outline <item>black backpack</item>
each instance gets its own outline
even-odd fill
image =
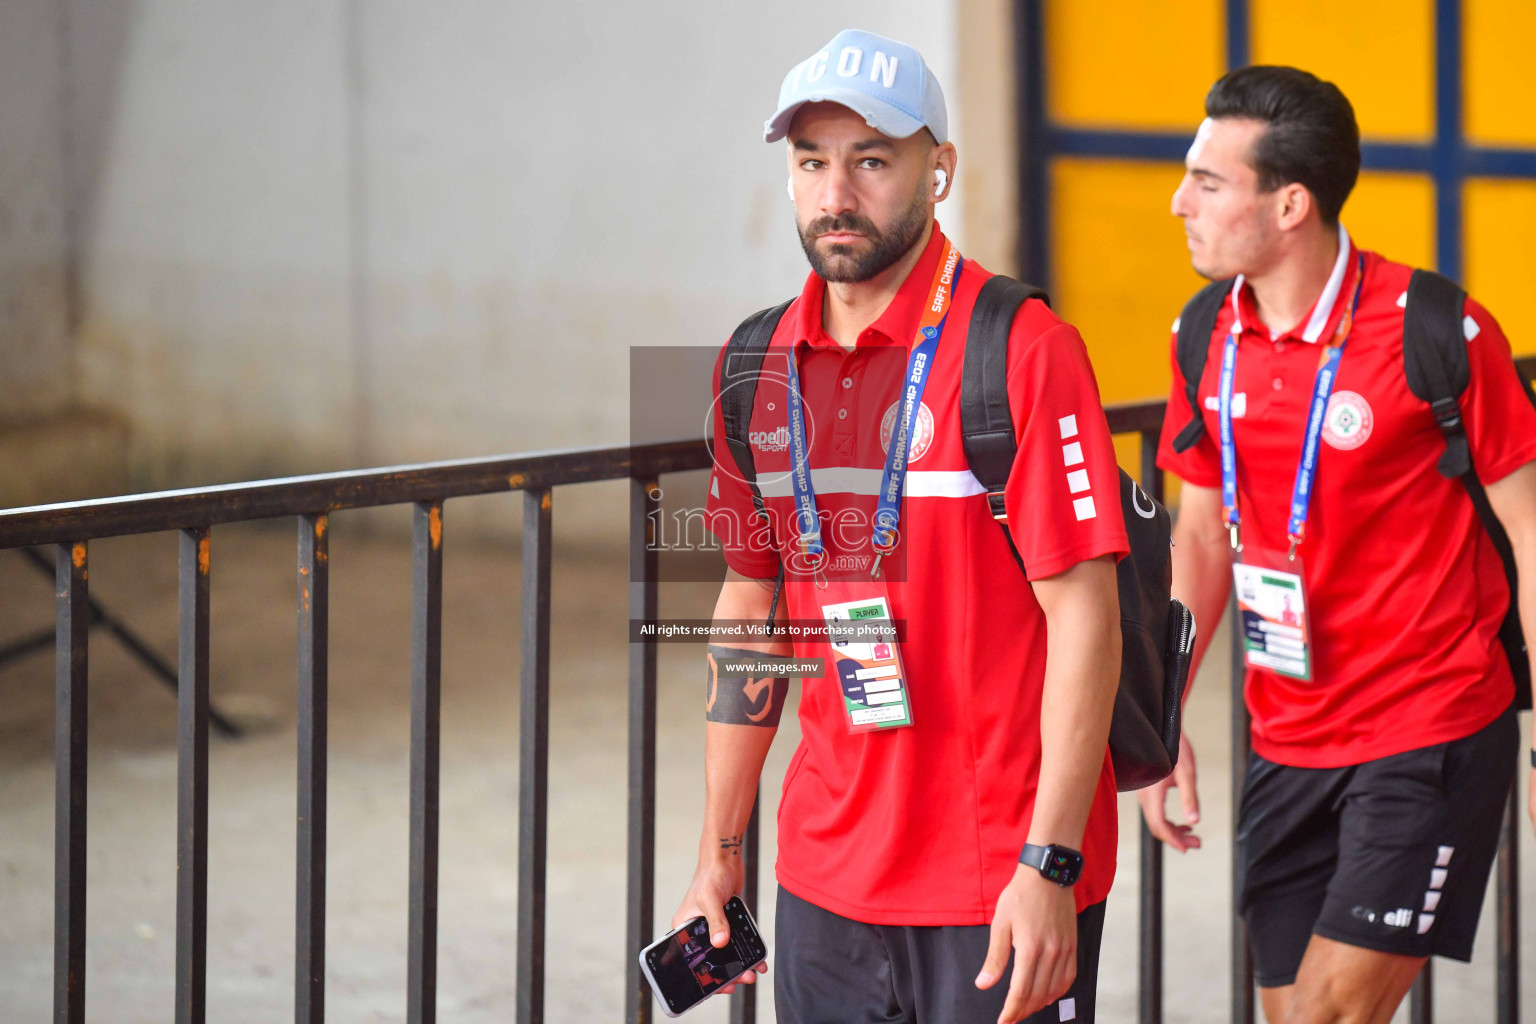
[[[1466,293],[1457,284],[1431,270],[1415,269],[1411,277],[1404,310],[1403,348],[1405,377],[1412,393],[1428,404],[1446,440],[1446,448],[1437,465],[1446,478],[1461,480],[1503,563],[1511,595],[1510,606],[1499,632],[1516,683],[1516,706],[1524,711],[1532,707],[1532,681],[1530,661],[1518,614],[1516,566],[1508,536],[1493,512],[1473,467],[1459,402],[1470,381],[1463,322]],[[1197,396],[1217,318],[1234,282],[1230,279],[1210,283],[1187,302],[1177,326],[1176,357],[1186,384],[1186,395],[1193,415],[1172,444],[1179,453],[1195,445],[1206,432]],[[1520,375],[1526,397],[1536,404],[1528,379]]]
[[[1188,609],[1171,597],[1171,522],[1168,512],[1121,469],[1121,497],[1131,554],[1119,562],[1117,572],[1121,614],[1122,662],[1109,743],[1119,791],[1130,791],[1151,785],[1171,774],[1179,753],[1182,697],[1192,658],[1196,625]],[[1006,388],[1008,338],[1016,311],[1028,298],[1049,302],[1042,290],[996,275],[980,288],[966,340],[960,400],[964,446],[973,474],[987,491],[989,505],[1022,572],[1023,564],[1004,522],[1003,490],[1017,450]],[[757,379],[774,330],[790,302],[749,316],[732,335],[721,363],[720,402],[728,446],[744,480],[750,483],[755,510],[766,519],[748,435]]]

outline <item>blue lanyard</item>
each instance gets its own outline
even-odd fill
[[[919,342],[913,347],[905,373],[901,412],[894,423],[878,497],[871,542],[876,554],[870,575],[877,574],[880,559],[894,550],[910,447],[928,377],[948,316],[948,309],[936,325],[922,326]],[[789,396],[788,419],[791,463],[791,480],[795,503],[795,523],[802,551],[815,571],[820,572],[825,556],[809,462],[803,402],[797,368],[798,350],[788,360]],[[947,285],[952,296],[963,262],[957,255],[952,278]]]
[[[788,419],[791,465],[791,475],[795,504],[795,523],[802,551],[812,562],[813,567],[818,568],[824,554],[820,533],[818,512],[810,476],[807,434],[804,421],[803,401],[797,369],[798,345],[788,360]]]
[[[1303,540],[1315,478],[1322,427],[1348,337],[1358,310],[1364,271],[1362,254],[1358,259],[1356,280],[1351,306],[1336,328],[1333,338],[1328,342],[1315,378],[1300,460],[1296,472],[1288,522],[1289,558],[1294,559],[1296,548]],[[1235,322],[1225,342],[1218,393],[1219,433],[1221,451],[1222,491],[1225,522],[1231,532],[1234,550],[1242,551],[1236,477],[1236,452],[1233,436],[1231,407],[1238,345],[1237,326]]]

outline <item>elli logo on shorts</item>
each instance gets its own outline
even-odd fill
[[[1340,391],[1334,393],[1330,398],[1324,418],[1322,432],[1324,440],[1335,449],[1347,451],[1358,448],[1366,442],[1372,433],[1374,422],[1373,413],[1369,404],[1362,395],[1349,391]]]
[[[909,448],[908,463],[915,462],[923,456],[931,445],[934,434],[934,422],[931,410],[925,403],[920,403],[917,419]],[[889,407],[884,414],[881,423],[881,443],[883,452],[888,452],[897,418],[903,403],[899,400]]]

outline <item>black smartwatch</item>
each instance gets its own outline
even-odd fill
[[[1058,845],[1041,846],[1025,843],[1018,862],[1037,869],[1043,877],[1062,887],[1069,887],[1078,882],[1084,863],[1082,854],[1067,847]]]

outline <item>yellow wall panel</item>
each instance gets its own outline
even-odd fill
[[[1255,64],[1286,64],[1300,67],[1338,85],[1353,104],[1363,137],[1427,139],[1434,133],[1433,98],[1434,73],[1433,0],[1285,0],[1254,0],[1251,13],[1252,57]]]
[[[1464,122],[1466,134],[1471,141],[1490,144],[1536,145],[1536,117],[1532,117],[1530,101],[1536,94],[1536,61],[1531,58],[1536,45],[1536,5],[1527,0],[1463,0]]]
[[[1181,224],[1168,210],[1184,169],[1177,164],[1059,157],[1052,164],[1052,298],[1055,309],[1081,331],[1090,354],[1103,399],[1108,404],[1146,398],[1166,398],[1170,383],[1169,350],[1171,325],[1187,299],[1205,282],[1191,269]],[[1132,436],[1116,438],[1117,458],[1134,475],[1139,474],[1139,441]]]
[[[1389,259],[1416,267],[1434,268],[1435,264],[1435,191],[1432,179],[1421,175],[1380,172],[1363,172],[1343,210],[1342,219],[1358,246],[1379,253]]]
[[[1181,225],[1168,209],[1183,171],[1175,164],[1083,158],[1059,158],[1052,163],[1051,199],[1053,270],[1052,289],[1054,307],[1083,333],[1106,404],[1166,395],[1170,383],[1169,330],[1185,301],[1205,282],[1191,269]],[[1399,261],[1421,266],[1432,265],[1434,248],[1434,194],[1432,181],[1419,175],[1364,173],[1344,212],[1345,222],[1360,245]],[[1134,470],[1137,448],[1133,439],[1122,439],[1117,446],[1122,463]],[[1531,236],[1536,238],[1536,193],[1533,189]]]
[[[1169,380],[1167,356],[1168,329],[1187,299],[1204,281],[1191,269],[1180,223],[1168,210],[1183,169],[1175,164],[1059,157],[1052,166],[1053,301],[1057,310],[1080,329],[1088,346],[1105,400],[1111,402],[1165,395]],[[1422,176],[1366,172],[1344,210],[1344,220],[1359,244],[1394,259],[1419,266],[1434,264],[1434,197],[1432,181]]]
[[[1204,93],[1224,71],[1224,18],[1222,0],[1047,0],[1045,11],[1046,94],[1050,117],[1059,123],[1077,126],[1188,130],[1191,134],[1202,118]]]
[[[1464,191],[1466,288],[1476,299],[1485,305],[1499,322],[1517,354],[1536,353],[1536,308],[1531,301],[1531,273],[1536,264],[1536,181],[1470,180]]]
[[[1053,267],[1052,297],[1055,308],[1081,331],[1090,353],[1105,402],[1166,396],[1169,383],[1169,329],[1186,301],[1204,282],[1191,268],[1181,224],[1169,211],[1171,196],[1182,176],[1182,167],[1173,164],[1063,158],[1053,161],[1051,202]]]

